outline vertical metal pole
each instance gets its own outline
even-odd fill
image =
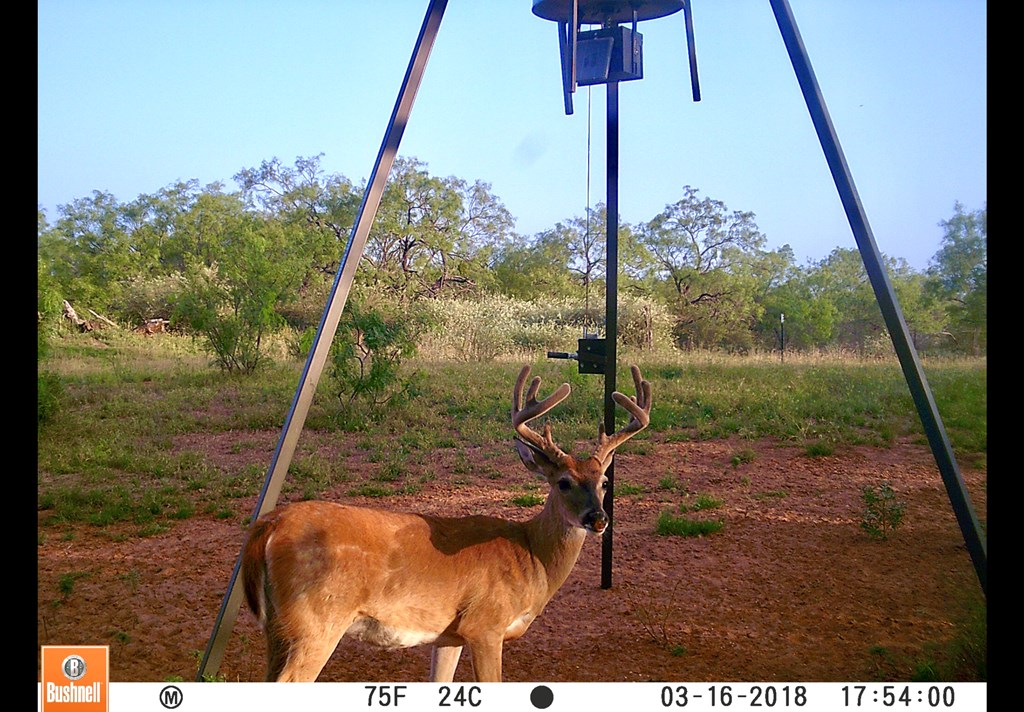
[[[610,434],[615,432],[615,405],[612,395],[616,388],[617,300],[618,274],[618,163],[619,145],[618,82],[607,83],[607,228],[606,251],[606,318],[605,339],[606,349],[604,393],[604,430]],[[608,589],[612,584],[612,556],[614,525],[614,472],[615,462],[613,454],[613,460],[606,472],[608,483],[604,506],[609,519],[609,524],[602,537],[602,565],[601,588]]]
[[[785,349],[785,324],[784,313],[780,313],[780,342],[781,358],[781,362],[784,363]]]
[[[987,595],[987,545],[930,389],[862,205],[787,0],[769,0],[778,24],[827,161],[858,246],[887,327],[944,483],[983,591]]]
[[[398,149],[448,0],[431,0],[429,5],[358,213],[305,367],[253,515],[253,521],[275,507],[330,348],[391,168]],[[218,670],[241,603],[242,589],[236,586],[241,562],[240,556],[237,560],[210,639],[197,673],[197,683]]]

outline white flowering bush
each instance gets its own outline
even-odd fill
[[[585,327],[591,332],[604,332],[604,304],[586,314],[581,304],[570,300],[524,301],[497,295],[490,295],[475,299],[439,299],[429,303],[437,327],[420,341],[420,354],[437,358],[470,361],[486,361],[509,355],[547,350],[574,351]],[[621,343],[633,347],[650,349],[669,346],[671,342],[671,317],[664,307],[652,301],[632,298],[620,300],[618,322]]]

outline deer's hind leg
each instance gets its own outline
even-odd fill
[[[475,680],[479,682],[502,682],[502,658],[503,642],[501,637],[491,639],[478,640],[470,643],[472,662]]]
[[[307,619],[309,623],[302,621],[288,623],[277,619],[269,618],[266,627],[268,665],[266,681],[271,682],[314,682],[330,658],[344,634],[356,616],[352,614],[344,618],[326,622]]]

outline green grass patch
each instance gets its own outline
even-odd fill
[[[730,459],[730,461],[733,467],[737,467],[742,464],[746,464],[752,462],[756,459],[756,454],[751,448],[744,448],[733,455]]]
[[[347,491],[347,495],[353,497],[361,496],[366,497],[377,498],[393,496],[397,493],[394,488],[374,483],[364,483]]]
[[[825,441],[816,441],[807,444],[804,449],[807,456],[812,457],[830,456],[834,454],[835,449],[832,443]]]
[[[515,496],[511,499],[511,503],[516,506],[523,507],[531,507],[541,505],[546,501],[546,497],[538,494],[530,493]]]
[[[686,489],[685,485],[681,484],[679,478],[673,475],[667,475],[659,480],[657,487],[659,491],[675,491],[686,492]]]
[[[661,511],[655,524],[655,533],[661,536],[682,536],[687,537],[708,535],[719,531],[724,527],[724,522],[719,520],[697,520],[688,518],[684,516],[677,516],[668,511]]]
[[[697,511],[720,508],[724,502],[722,499],[705,494],[701,494],[696,497],[695,502],[690,506],[690,510]]]

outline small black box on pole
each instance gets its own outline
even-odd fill
[[[606,366],[606,341],[602,338],[580,338],[578,342],[578,349],[577,356],[580,374],[604,374]]]
[[[642,44],[642,35],[624,26],[613,26],[596,30],[579,32],[577,42],[577,56],[576,77],[578,85],[590,85],[639,79],[643,79]]]

